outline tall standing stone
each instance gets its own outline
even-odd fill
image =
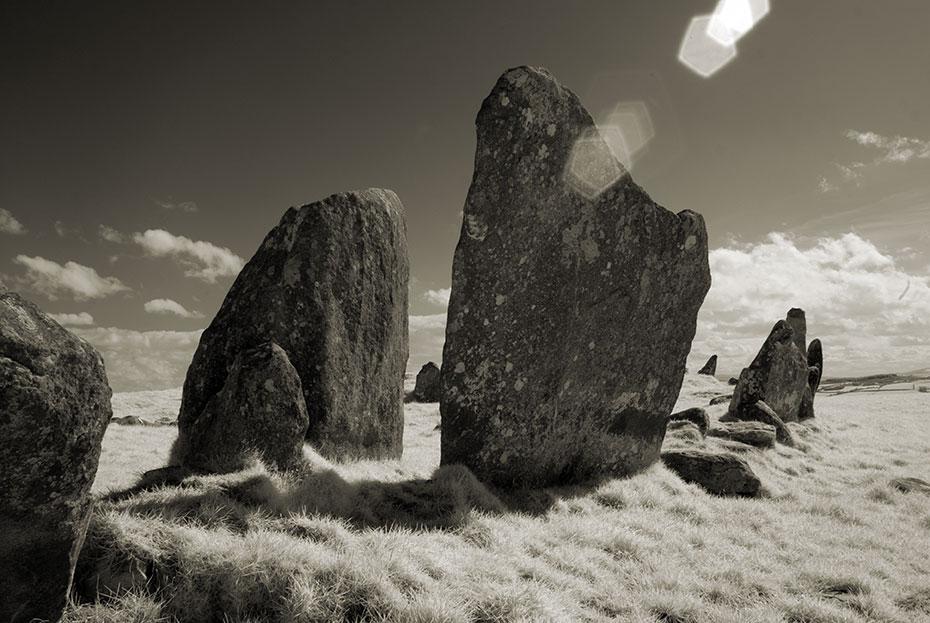
[[[504,72],[478,112],[475,172],[465,205],[462,229],[455,254],[441,377],[441,463],[464,463],[482,480],[503,486],[538,485],[576,481],[600,474],[627,474],[657,461],[668,417],[679,392],[700,306],[710,284],[706,231],[701,215],[688,211],[675,214],[657,205],[629,176],[597,133],[594,122],[575,96],[544,70],[522,67]],[[587,187],[577,178],[587,171],[594,171]]]
[[[809,373],[808,382],[810,386],[812,394],[816,392],[819,387],[823,372],[823,360],[822,345],[820,339],[815,339],[810,342],[807,352],[807,361],[809,368]]]
[[[95,349],[60,326],[32,304],[0,285],[0,438],[4,447],[0,455],[0,622],[27,622],[36,619],[58,621],[66,604],[77,558],[86,532],[92,504],[90,489],[96,474],[103,436],[111,414],[109,387],[102,359]]]
[[[440,369],[434,362],[430,361],[422,366],[416,377],[415,387],[412,395],[415,400],[419,402],[439,402],[441,392],[440,379]]]
[[[708,375],[712,376],[716,374],[717,359],[717,355],[715,354],[710,357],[702,368],[698,372],[698,374]]]
[[[239,352],[269,341],[281,347],[300,378],[309,423],[306,438],[327,458],[398,458],[402,452],[403,416],[403,378],[408,354],[407,313],[409,267],[403,206],[397,196],[389,190],[370,189],[333,195],[316,203],[288,210],[238,276],[211,325],[204,331],[185,380],[179,419],[179,437],[186,436],[211,399],[220,391]]]
[[[803,355],[807,353],[806,336],[806,315],[803,309],[797,308],[791,308],[786,315],[786,322],[792,327],[793,335],[793,341],[799,352]]]
[[[795,421],[799,420],[799,411],[808,377],[808,367],[805,357],[798,349],[795,342],[794,330],[787,320],[780,320],[775,325],[750,366],[742,370],[728,409],[729,413],[737,419],[742,419],[740,410],[754,405],[759,401],[763,401],[785,422]]]

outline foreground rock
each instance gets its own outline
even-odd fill
[[[661,456],[663,463],[687,482],[698,484],[708,492],[719,495],[724,495],[754,497],[759,495],[761,488],[761,482],[744,459],[732,453],[716,453],[697,450],[676,450],[663,452]]]
[[[785,423],[774,410],[769,407],[764,401],[758,401],[750,405],[743,405],[735,414],[729,413],[725,416],[721,418],[722,422],[745,421],[752,422],[759,422],[772,426],[775,430],[777,441],[783,444],[794,448],[797,444],[792,433]]]
[[[270,467],[279,470],[288,470],[301,464],[303,443],[309,421],[299,376],[283,349],[270,341],[253,348],[240,351],[234,360],[223,387],[207,404],[198,418],[189,424],[187,434],[176,443],[172,453],[173,463],[195,471],[226,473],[243,469],[254,455]]]
[[[808,377],[808,366],[805,357],[795,343],[795,333],[788,321],[782,320],[777,322],[750,366],[742,370],[728,410],[730,414],[735,414],[737,419],[751,419],[739,415],[738,411],[742,408],[763,400],[784,421],[798,421],[798,416]],[[798,315],[794,314],[793,322],[798,323]]]
[[[421,368],[416,378],[416,384],[411,397],[418,402],[439,402],[441,393],[440,374],[440,369],[434,362],[430,361]]]
[[[709,416],[705,410],[699,407],[695,407],[674,413],[669,416],[669,422],[674,421],[683,420],[693,422],[698,428],[702,435],[706,435],[710,422]]]
[[[716,354],[710,357],[702,368],[697,373],[700,374],[708,375],[712,376],[716,374],[717,358]]]
[[[386,190],[372,189],[335,195],[316,203],[288,210],[238,276],[211,325],[204,331],[185,380],[179,419],[179,437],[187,437],[209,403],[222,389],[239,352],[272,341],[282,349],[299,376],[309,419],[306,438],[327,458],[398,458],[402,451],[403,411],[403,378],[407,357],[407,301],[409,269],[403,208],[395,193]]]
[[[66,604],[76,563],[89,521],[91,505],[90,490],[97,470],[102,438],[111,414],[109,388],[102,358],[90,345],[68,332],[33,305],[0,285],[0,437],[4,446],[0,456],[0,622],[27,622],[35,619],[58,621]]]
[[[774,426],[757,422],[731,422],[720,424],[709,429],[707,435],[712,437],[725,439],[761,448],[771,448],[775,446],[776,440],[776,431]]]
[[[710,285],[705,227],[701,216],[687,210],[676,215],[657,205],[632,181],[597,133],[593,120],[574,95],[544,70],[523,67],[506,71],[484,102],[478,115],[475,171],[464,209],[463,227],[455,253],[442,372],[442,464],[464,463],[483,481],[503,486],[533,486],[579,481],[597,474],[627,474],[657,460],[668,416],[679,393],[699,307]]]

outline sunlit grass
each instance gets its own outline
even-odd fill
[[[807,447],[741,451],[766,486],[765,499],[739,499],[710,496],[658,464],[635,477],[509,496],[486,488],[460,467],[438,469],[438,405],[408,404],[403,460],[332,465],[309,452],[306,470],[286,475],[270,473],[261,464],[230,476],[190,477],[181,486],[156,488],[98,504],[76,580],[85,600],[109,591],[120,596],[74,606],[65,621],[560,621],[801,622],[930,621],[930,564],[924,546],[930,538],[930,495],[900,492],[887,485],[893,477],[912,476],[930,480],[930,404],[926,395],[913,391],[818,397],[816,423],[790,426]],[[121,474],[147,447],[149,460],[166,454],[176,428],[124,427],[109,431],[95,491],[127,484]],[[707,395],[729,389],[715,380],[688,380],[678,408],[707,404]],[[708,408],[714,420],[727,406]]]

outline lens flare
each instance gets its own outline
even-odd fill
[[[627,172],[599,130],[592,128],[580,136],[573,145],[563,176],[564,181],[576,192],[590,200],[594,200],[607,189],[623,177]],[[622,134],[611,139],[619,144],[623,141]]]
[[[709,34],[709,27],[713,19],[713,14],[694,17],[691,21],[683,39],[679,54],[679,60],[696,73],[706,78],[717,72],[736,57],[737,52],[734,44],[724,44]]]
[[[602,121],[598,126],[605,141],[615,156],[623,165],[627,171],[632,171],[636,156],[642,151],[651,140],[655,134],[647,106],[641,101],[630,101],[617,104],[601,116]]]
[[[769,12],[770,8],[768,0],[719,0],[708,26],[708,35],[722,45],[733,45],[748,32]]]

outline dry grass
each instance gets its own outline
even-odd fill
[[[816,426],[791,426],[808,449],[742,450],[767,488],[764,500],[712,497],[658,465],[631,478],[504,497],[485,488],[461,467],[436,470],[439,438],[437,405],[408,404],[404,460],[330,465],[309,451],[306,469],[286,475],[268,473],[261,465],[227,476],[188,478],[181,486],[157,488],[101,502],[91,526],[77,579],[86,599],[109,584],[114,596],[74,606],[65,621],[230,621],[411,621],[489,622],[526,621],[805,622],[930,621],[930,561],[925,553],[930,534],[930,496],[897,492],[886,484],[896,476],[930,479],[930,398],[915,392],[860,393],[818,398]],[[114,478],[148,446],[151,458],[167,454],[172,428],[124,427],[108,433],[96,491],[124,483]],[[706,404],[708,397],[731,389],[715,380],[688,378],[678,408]],[[714,420],[726,406],[708,408]]]

